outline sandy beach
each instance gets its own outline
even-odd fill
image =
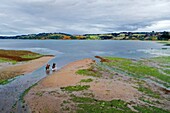
[[[43,57],[33,60],[26,62],[22,62],[15,65],[13,65],[9,63],[1,63],[0,66],[0,79],[7,79],[15,77],[19,75],[21,75],[26,74],[32,72],[37,69],[44,65],[46,63],[54,57],[52,56],[43,56]]]
[[[84,76],[76,74],[76,71],[80,69],[87,69],[93,64],[94,64],[93,60],[89,59],[84,59],[69,64],[64,67],[60,70],[49,76],[40,81],[37,86],[33,87],[25,97],[25,100],[29,107],[31,112],[39,113],[45,113],[47,112],[54,113],[69,112],[62,109],[63,107],[62,103],[70,99],[70,94],[67,92],[61,90],[62,87],[72,86],[79,85],[90,85],[89,89],[84,91],[80,91],[72,93],[73,94],[77,96],[82,96],[87,95],[89,94],[93,96],[93,98],[101,100],[109,101],[113,99],[121,99],[127,102],[131,102],[132,100],[137,103],[138,103],[137,97],[138,99],[142,94],[134,88],[136,86],[133,84],[131,84],[131,80],[132,81],[130,77],[125,77],[121,75],[115,73],[114,79],[96,78],[97,77]],[[83,79],[89,79],[87,78],[93,79],[93,82],[87,83],[81,83],[80,81]],[[73,103],[68,106],[71,106],[71,111],[77,108],[75,106]]]

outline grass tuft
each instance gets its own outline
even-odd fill
[[[75,86],[71,86],[65,87],[61,87],[62,90],[73,92],[71,91],[79,91],[86,90],[91,87],[89,86],[91,85],[86,85],[80,86],[82,85],[79,85]]]
[[[85,83],[89,82],[92,82],[94,80],[90,78],[88,79],[83,79],[79,82],[87,82]]]

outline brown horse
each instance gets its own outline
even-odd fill
[[[49,70],[50,66],[48,63],[46,66],[46,70]]]

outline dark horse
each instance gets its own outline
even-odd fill
[[[46,66],[46,70],[49,70],[50,66],[48,63]]]

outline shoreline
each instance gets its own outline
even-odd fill
[[[8,63],[0,63],[0,79],[6,81],[6,80],[11,79],[17,76],[24,75],[32,72],[43,66],[43,65],[53,58],[55,57],[51,55],[46,55],[44,56],[43,56],[39,58],[25,62],[20,62],[14,65],[10,63],[6,62]]]
[[[154,101],[157,108],[158,109],[164,108],[170,110],[168,102],[168,100],[158,100],[155,93],[155,98],[150,97],[144,94],[137,89],[138,85],[140,86],[141,85],[146,86],[145,82],[136,80],[132,77],[122,74],[115,72],[109,74],[113,74],[112,78],[108,77],[108,70],[103,70],[104,72],[104,77],[86,76],[80,75],[80,73],[76,73],[80,70],[89,69],[91,70],[91,66],[95,64],[94,60],[90,59],[82,59],[84,60],[79,60],[68,64],[59,70],[55,72],[51,75],[46,77],[40,81],[39,81],[37,85],[30,89],[29,91],[24,97],[26,104],[31,112],[37,112],[35,113],[42,112],[40,113],[51,112],[62,112],[66,113],[70,111],[76,111],[78,108],[76,101],[72,102],[74,99],[83,99],[83,101],[79,100],[80,102],[85,101],[84,99],[95,99],[94,103],[102,101],[106,103],[113,101],[117,101],[121,100],[122,101],[128,105],[127,108],[133,111],[137,111],[136,110],[134,106],[138,105],[145,106],[145,102],[149,102]],[[157,104],[159,103],[164,103],[166,104],[162,105]],[[93,70],[96,74],[95,70]],[[84,90],[80,90],[84,88]],[[151,108],[147,108],[148,110]],[[87,110],[88,108],[84,109]]]

